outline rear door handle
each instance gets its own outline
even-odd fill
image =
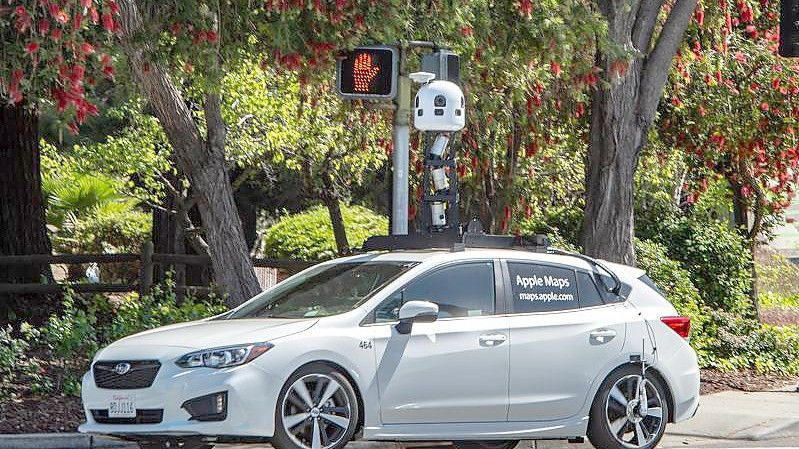
[[[607,343],[614,339],[617,334],[616,330],[608,329],[598,329],[589,333],[589,340],[592,345],[598,345]]]
[[[495,334],[487,334],[479,336],[479,341],[481,346],[490,347],[497,346],[505,342],[507,339],[506,335],[499,333]]]

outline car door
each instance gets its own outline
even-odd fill
[[[496,300],[503,288],[499,265],[489,259],[456,263],[438,268],[412,281],[389,298],[374,311],[374,338],[382,424],[439,423],[506,421],[507,413],[509,348],[507,318],[497,314]],[[424,300],[439,304],[439,317],[435,322],[414,322],[411,334],[399,334],[396,328],[396,314],[403,301]]]
[[[623,303],[605,304],[590,274],[567,266],[508,260],[502,264],[508,275],[510,358],[509,393],[509,421],[544,421],[568,418],[578,413],[588,398],[590,387],[608,363],[620,354],[625,340],[626,324],[630,313]]]

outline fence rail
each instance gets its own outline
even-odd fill
[[[211,266],[211,260],[209,256],[197,255],[154,253],[152,241],[143,245],[141,253],[95,254],[67,254],[59,255],[41,254],[0,256],[0,266],[29,266],[54,264],[121,263],[140,263],[138,283],[132,284],[84,283],[63,284],[59,283],[48,284],[34,283],[0,283],[0,294],[53,294],[61,292],[67,288],[80,293],[121,293],[137,291],[144,295],[153,287],[154,265],[171,266],[178,265]],[[281,269],[291,273],[299,271],[312,265],[305,261],[285,259],[253,258],[253,266]],[[176,285],[175,290],[178,294],[194,293],[207,293],[218,290],[205,286]]]

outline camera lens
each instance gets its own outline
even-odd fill
[[[442,107],[446,106],[446,98],[442,95],[437,95],[434,99],[434,103],[435,107]]]

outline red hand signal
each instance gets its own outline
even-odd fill
[[[369,92],[371,84],[380,72],[380,67],[374,64],[372,53],[360,53],[356,58],[353,65],[354,85],[354,91],[359,92]]]

